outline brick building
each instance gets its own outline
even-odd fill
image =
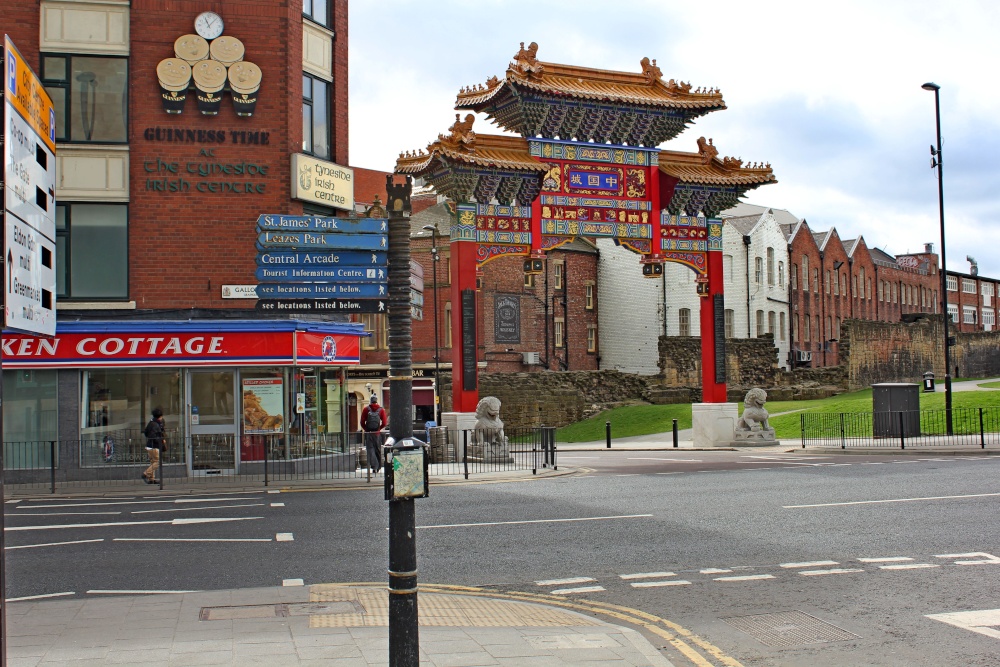
[[[153,407],[161,407],[179,446],[171,450],[176,472],[210,468],[236,468],[259,457],[262,435],[286,441],[293,436],[341,433],[349,422],[343,368],[358,363],[361,328],[338,314],[318,322],[284,318],[264,319],[255,310],[257,217],[262,214],[335,215],[354,210],[348,150],[348,1],[343,0],[249,3],[220,0],[210,6],[164,0],[40,0],[5,7],[6,31],[53,98],[57,132],[56,229],[57,337],[43,342],[9,332],[4,333],[5,442],[56,439],[80,450],[63,452],[61,459],[87,462],[103,437],[127,439],[143,425]],[[270,418],[268,429],[245,421],[239,410],[246,392],[257,393]],[[305,394],[305,412],[295,410],[296,394]]]

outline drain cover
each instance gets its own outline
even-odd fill
[[[786,612],[726,618],[721,619],[735,628],[752,636],[765,645],[778,648],[817,643],[823,643],[856,639],[861,637],[850,632],[800,611]]]
[[[243,619],[284,617],[288,615],[287,605],[282,604],[268,604],[266,605],[226,606],[201,608],[199,616],[201,621],[229,620]]]

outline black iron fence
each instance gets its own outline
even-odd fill
[[[947,411],[943,409],[934,410],[846,413],[802,413],[800,417],[801,447],[839,447],[845,449],[853,447],[880,448],[932,447],[941,446],[971,446],[983,448],[1000,444],[1000,408],[994,407],[977,408],[952,408],[951,433],[948,428]]]
[[[157,476],[165,488],[172,485],[223,482],[264,485],[299,480],[372,479],[362,434],[321,434],[314,436],[245,436],[239,440],[231,435],[191,436],[184,438],[170,433]],[[109,486],[146,486],[143,474],[150,464],[145,437],[117,434],[73,441],[13,441],[4,443],[4,481],[9,490],[41,490],[51,492]],[[556,468],[555,428],[509,428],[504,435],[484,430],[450,432],[443,428],[415,432],[413,437],[427,443],[431,476],[471,476],[497,472]]]

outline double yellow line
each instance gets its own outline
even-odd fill
[[[430,584],[419,584],[420,592],[488,597],[555,606],[605,617],[640,627],[650,633],[662,638],[696,667],[743,667],[742,663],[730,656],[714,645],[677,624],[652,614],[619,605],[585,600],[570,600],[550,595],[511,591],[505,593],[484,588]]]

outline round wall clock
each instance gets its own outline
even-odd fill
[[[224,24],[222,18],[217,14],[213,12],[203,12],[197,16],[194,25],[197,34],[207,40],[212,40],[221,35],[224,28]]]

